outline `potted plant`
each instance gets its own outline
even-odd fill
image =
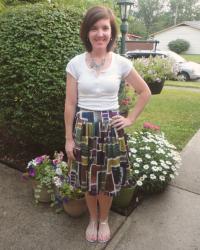
[[[173,67],[169,59],[160,57],[158,56],[154,57],[150,56],[149,58],[139,58],[134,60],[134,66],[139,73],[148,85],[150,89],[152,94],[160,94],[164,85],[165,80],[173,77],[174,73]]]
[[[150,123],[145,123],[143,131],[134,132],[133,135],[129,135],[128,143],[130,160],[132,168],[131,173],[132,176],[136,181],[137,188],[145,194],[155,193],[163,191],[170,181],[175,178],[176,175],[178,175],[178,169],[180,165],[181,161],[180,154],[176,151],[176,147],[168,142],[163,133],[159,131],[159,127],[154,125]]]
[[[138,194],[137,193],[137,191],[136,187],[137,187],[136,183],[132,184],[133,185],[122,186],[120,191],[119,192],[116,196],[114,196],[112,203],[112,207],[115,208],[120,208],[124,209],[130,206],[131,203],[133,199],[134,195]]]
[[[53,180],[56,188],[56,200],[62,203],[63,205],[64,211],[68,214],[73,217],[77,217],[80,216],[87,211],[87,208],[84,194],[79,187],[73,186],[70,184],[70,180],[67,172],[60,171],[59,175],[57,170],[57,174],[54,178]]]
[[[36,203],[41,202],[54,202],[55,198],[53,182],[53,179],[59,171],[59,169],[67,168],[67,166],[66,162],[62,161],[63,157],[63,153],[61,152],[59,153],[55,152],[54,157],[55,157],[52,161],[48,155],[45,155],[39,156],[29,162],[27,166],[27,172],[23,174],[24,179],[25,178],[30,178],[32,184],[34,195],[34,196]]]
[[[34,196],[36,203],[41,202],[49,202],[53,200],[54,193],[52,184],[52,180],[55,175],[55,170],[51,160],[50,159],[48,155],[43,155],[37,157],[29,162],[28,163],[27,168],[27,172],[23,174],[23,177],[29,177],[31,181],[33,189],[34,195]]]
[[[127,117],[128,113],[131,108],[133,108],[135,101],[135,95],[134,95],[132,90],[131,92],[129,85],[125,84],[125,82],[121,82],[118,96],[119,106],[119,108],[120,114],[124,116],[125,117]]]

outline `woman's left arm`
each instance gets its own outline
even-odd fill
[[[140,113],[141,113],[148,102],[150,98],[151,94],[151,93],[146,83],[134,68],[131,71],[125,79],[124,78],[125,82],[126,82],[133,87],[138,95],[137,101],[135,106],[134,108],[129,114],[127,118],[125,118],[122,116],[117,116],[113,117],[112,125],[117,128],[117,130],[127,127],[133,124],[136,120]]]

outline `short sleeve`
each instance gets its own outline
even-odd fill
[[[70,73],[77,81],[78,79],[78,74],[79,76],[78,71],[78,63],[76,59],[76,57],[75,57],[71,59],[68,63],[66,67],[66,73]]]
[[[121,72],[123,80],[125,78],[126,78],[133,68],[133,62],[130,60],[124,57],[121,57]]]

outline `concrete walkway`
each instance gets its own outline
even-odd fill
[[[176,86],[164,86],[164,89],[169,89],[180,90],[184,90],[194,92],[200,92],[200,88],[190,87],[186,87],[178,86],[180,87]]]
[[[106,250],[177,250],[200,250],[200,129],[187,145],[181,154],[182,156],[182,166],[179,171],[179,175],[171,185],[167,189],[164,193],[150,197],[146,200],[131,214],[106,248]]]
[[[164,193],[152,196],[144,200],[142,204],[134,210],[132,214],[127,218],[111,211],[110,216],[110,224],[113,237],[111,241],[107,244],[94,244],[86,242],[84,236],[85,229],[87,225],[88,214],[78,219],[71,218],[65,213],[56,214],[53,209],[44,204],[35,205],[32,194],[32,190],[29,183],[21,181],[19,172],[4,165],[0,164],[0,250],[61,250],[65,249],[72,250],[98,250],[102,249],[111,250],[194,250],[200,250],[200,163],[200,132],[199,130],[182,152],[183,166],[179,171],[179,175],[173,183],[168,187]]]

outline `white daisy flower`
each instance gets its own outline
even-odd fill
[[[151,164],[154,165],[158,165],[156,161],[151,161]]]
[[[161,161],[161,166],[165,168],[165,169],[169,169],[170,167],[166,164],[162,162]]]
[[[139,163],[134,163],[134,167],[140,167]]]
[[[37,164],[35,160],[32,160],[32,162],[33,166],[37,166]]]
[[[136,161],[139,163],[143,162],[142,161],[142,159],[140,158],[136,158]]]
[[[146,164],[142,167],[146,170],[149,169],[149,165]]]
[[[28,162],[28,168],[32,165],[36,166],[33,164],[33,161],[29,161],[31,162]]]
[[[56,174],[58,175],[62,175],[62,169],[60,168],[56,168]]]
[[[174,171],[176,171],[176,167],[175,166],[171,166],[171,169]]]
[[[165,169],[169,169],[171,168],[167,165],[163,166]]]
[[[138,151],[134,148],[130,148],[130,150],[132,153],[136,153]]]
[[[133,139],[129,140],[130,143],[134,143],[135,145],[136,141],[135,139]]]
[[[145,154],[145,157],[148,159],[152,158],[151,157],[151,155],[147,154]]]
[[[159,176],[159,178],[161,181],[165,181],[165,177],[163,176]]]
[[[163,174],[166,175],[167,175],[167,172],[166,171],[162,171]]]
[[[138,186],[142,186],[143,185],[142,181],[139,180],[136,182]]]
[[[170,178],[173,179],[176,177],[172,174],[170,174]]]
[[[53,179],[56,186],[57,188],[58,186],[58,188],[62,186],[62,183],[59,177],[54,177]]]
[[[158,168],[155,166],[154,167],[153,165],[152,170],[156,172],[158,171]]]
[[[158,155],[160,151],[158,150],[156,150],[156,152]]]
[[[133,171],[137,174],[139,174],[139,170],[135,170]]]
[[[150,174],[150,179],[154,180],[155,178],[156,180],[156,176],[154,174]]]

